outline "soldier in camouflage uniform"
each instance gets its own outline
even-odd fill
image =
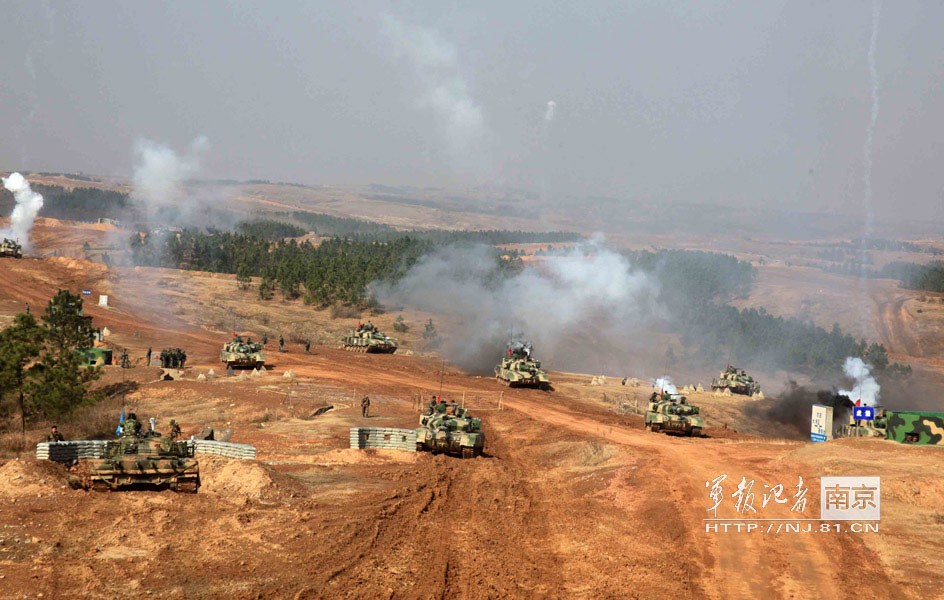
[[[178,423],[174,419],[170,419],[170,428],[169,437],[172,441],[176,439],[181,436],[181,429]]]
[[[50,434],[47,435],[47,442],[59,442],[66,441],[64,437],[58,430],[57,426],[53,425],[51,428]]]
[[[368,396],[364,396],[361,402],[362,412],[362,417],[368,417],[369,415],[370,400]]]

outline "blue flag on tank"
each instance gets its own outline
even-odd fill
[[[119,424],[116,429],[116,435],[120,435],[122,431],[123,423],[125,419],[125,407],[123,407],[121,416],[119,420]]]

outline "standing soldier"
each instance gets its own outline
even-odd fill
[[[262,342],[263,346],[267,348],[267,333],[264,333],[262,337]]]
[[[151,363],[152,350],[150,346],[147,350],[146,355],[146,366],[150,367]]]
[[[130,358],[126,349],[123,349],[120,358],[120,368],[131,368]]]
[[[310,353],[310,348],[311,344],[310,339],[307,339],[306,337],[305,344],[305,350],[306,354]]]
[[[180,359],[179,368],[184,370],[187,357],[186,353],[183,349],[178,349],[179,353],[179,361]]]
[[[170,419],[170,429],[169,436],[172,441],[181,435],[181,429],[178,423],[174,419]]]
[[[64,437],[58,430],[57,425],[52,425],[50,433],[47,437],[47,442],[61,442],[66,441]]]
[[[370,404],[370,400],[369,397],[365,395],[361,402],[362,412],[362,416],[366,418],[368,416]]]
[[[278,344],[279,342],[279,352],[285,352],[284,345],[284,339],[282,335],[280,333]]]

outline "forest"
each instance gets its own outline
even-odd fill
[[[44,203],[40,216],[66,220],[93,222],[101,217],[112,218],[119,218],[129,205],[129,196],[125,193],[95,188],[77,187],[70,190],[65,187],[34,184],[31,189],[44,196]],[[0,188],[0,205],[11,206],[15,203],[12,194],[4,188]]]
[[[655,276],[662,286],[661,298],[676,317],[670,321],[686,347],[694,348],[705,357],[719,357],[742,364],[768,368],[784,368],[814,374],[838,370],[847,356],[860,356],[874,365],[877,372],[897,375],[911,373],[910,367],[889,363],[886,349],[880,344],[871,344],[844,333],[836,323],[828,330],[811,322],[771,315],[762,308],[738,309],[728,304],[731,299],[749,293],[756,272],[750,264],[730,255],[682,250],[662,250],[657,252],[644,251],[625,253],[633,265]]]

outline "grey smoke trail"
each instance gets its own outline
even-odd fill
[[[473,98],[466,80],[459,71],[457,45],[442,38],[437,31],[404,23],[389,15],[385,15],[382,24],[382,30],[392,43],[397,58],[405,58],[411,67],[419,86],[418,106],[432,110],[448,150],[454,160],[465,163],[469,161],[489,135],[482,108]]]
[[[865,186],[864,206],[866,213],[865,237],[871,236],[874,220],[874,213],[872,205],[872,177],[873,159],[872,154],[875,129],[879,112],[879,84],[875,57],[880,20],[881,5],[880,0],[874,0],[872,12],[872,27],[868,55],[868,60],[872,105],[864,150],[865,172],[864,176]]]
[[[547,102],[544,118],[546,122],[550,122],[554,119],[556,108],[556,102],[552,100]]]
[[[42,196],[32,190],[28,181],[19,172],[14,172],[8,177],[2,178],[3,186],[13,194],[16,203],[11,216],[11,223],[9,228],[0,231],[0,236],[13,238],[18,240],[27,251],[31,247],[30,232],[36,217],[44,202]]]
[[[868,249],[868,239],[872,236],[874,225],[874,212],[872,202],[873,141],[875,129],[879,112],[879,84],[875,57],[880,20],[881,6],[880,0],[873,0],[872,13],[872,27],[867,58],[868,62],[872,103],[864,148],[864,192],[863,209],[865,213],[865,221],[860,251],[861,261],[859,281],[858,285],[860,310],[863,318],[868,319],[868,306],[864,289],[867,276],[867,262],[864,257]]]

